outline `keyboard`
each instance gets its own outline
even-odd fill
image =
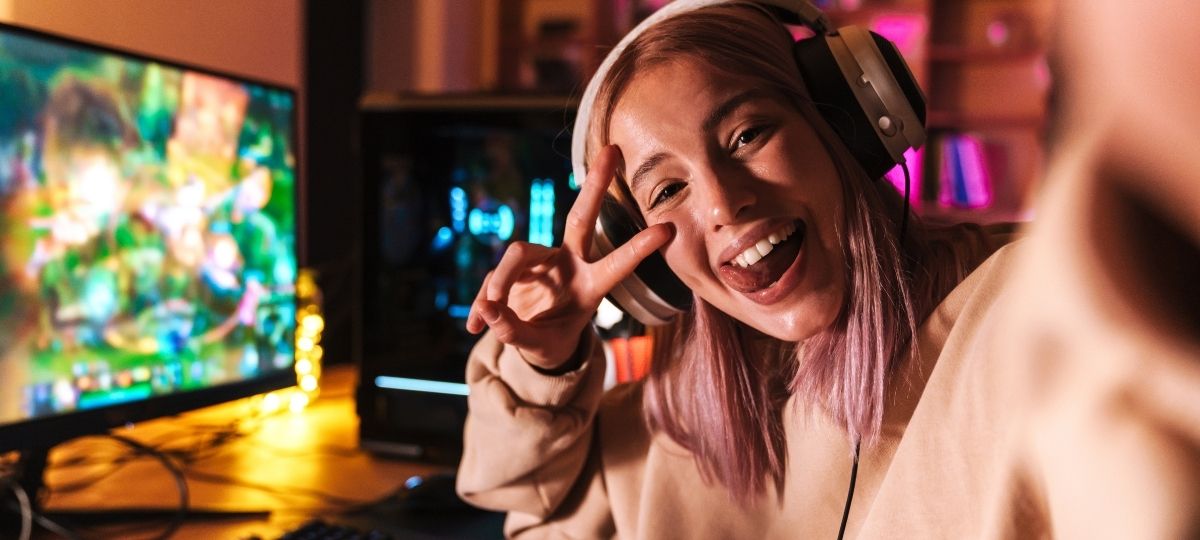
[[[279,540],[396,540],[391,534],[377,530],[366,530],[346,525],[328,523],[318,519],[307,522],[279,537]]]

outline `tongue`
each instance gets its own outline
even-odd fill
[[[748,268],[743,268],[732,263],[723,265],[719,269],[719,274],[722,280],[730,287],[742,293],[748,293],[763,289],[775,283],[790,266],[796,258],[803,243],[803,227],[801,227],[785,241],[777,245],[767,256]]]

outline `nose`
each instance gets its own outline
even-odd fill
[[[745,217],[745,212],[756,203],[757,197],[753,191],[749,180],[733,171],[726,171],[719,173],[713,171],[708,173],[703,183],[707,186],[709,209],[709,221],[712,228],[717,230],[724,226],[732,224]]]

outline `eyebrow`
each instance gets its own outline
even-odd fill
[[[736,110],[740,106],[747,102],[764,96],[766,93],[759,89],[750,89],[734,96],[728,99],[711,111],[702,123],[702,130],[705,134],[716,129],[717,125]]]
[[[637,193],[639,185],[646,180],[646,178],[650,172],[669,156],[664,152],[657,152],[642,162],[631,177],[629,184],[631,193]]]
[[[713,132],[719,124],[739,107],[749,101],[762,97],[765,93],[759,89],[751,89],[737,94],[723,102],[712,110],[705,118],[701,124],[703,133]],[[645,181],[647,175],[669,156],[664,152],[659,152],[650,156],[640,164],[630,178],[629,183],[631,193],[637,193],[639,185]]]

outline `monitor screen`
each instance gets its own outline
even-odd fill
[[[478,337],[465,331],[465,320],[481,283],[512,242],[521,241],[551,246],[561,244],[566,214],[579,190],[571,172],[569,152],[572,107],[567,98],[413,98],[366,109],[363,120],[365,183],[361,360],[360,412],[364,437],[403,437],[404,432],[448,433],[455,440],[461,440],[461,421],[426,406],[440,396],[466,396],[464,375],[467,356]]]
[[[30,441],[55,442],[75,433],[226,399],[281,384],[293,364],[296,215],[295,97],[291,90],[3,25],[0,29],[0,175],[0,450]]]

